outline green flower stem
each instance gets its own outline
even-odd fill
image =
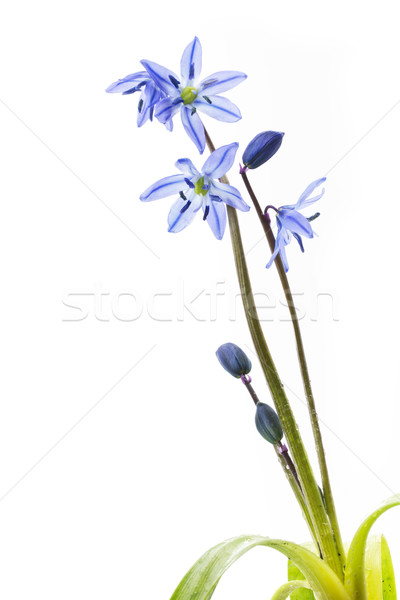
[[[313,523],[305,500],[304,495],[300,489],[298,483],[290,469],[289,469],[284,456],[283,457],[276,446],[274,446],[275,451],[279,462],[290,485],[297,501],[301,509],[314,543],[318,549],[319,546]]]
[[[296,469],[285,445],[280,442],[279,441],[276,445],[276,446],[278,450],[281,454],[285,461],[288,469],[289,469],[293,476],[299,488],[301,493],[302,493],[302,488],[299,480],[297,474]]]
[[[345,563],[345,553],[337,517],[330,481],[319,422],[312,390],[301,332],[293,297],[285,270],[279,253],[275,260],[275,264],[278,272],[283,289],[293,325],[297,348],[298,358],[300,366],[315,443],[321,475],[324,498],[327,512],[335,539],[338,553],[343,570]],[[260,221],[263,227],[271,252],[273,252],[275,247],[275,238],[270,225],[270,220],[264,215],[248,179],[246,173],[241,173],[244,183],[253,203]]]
[[[295,419],[264,337],[258,316],[253,294],[244,252],[236,210],[228,205],[227,210],[235,262],[245,314],[254,345],[270,390],[290,451],[295,463],[304,494],[305,499],[323,558],[340,579],[343,580],[343,572],[329,520]],[[209,150],[213,152],[215,148],[207,132],[206,139]],[[226,176],[221,179],[222,182],[228,183]]]

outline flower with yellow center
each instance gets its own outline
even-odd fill
[[[213,233],[217,239],[223,239],[226,223],[226,204],[242,211],[248,211],[250,207],[245,203],[237,189],[230,185],[218,181],[231,167],[234,161],[238,147],[237,142],[219,148],[210,155],[199,172],[188,158],[180,159],[174,164],[182,173],[159,180],[147,189],[139,198],[145,202],[155,200],[179,193],[179,197],[172,206],[168,216],[169,232],[180,232],[191,223],[199,210],[203,208],[203,220],[207,221]]]
[[[175,114],[180,111],[183,125],[187,133],[198,149],[201,154],[205,147],[205,130],[197,110],[221,121],[230,122],[238,121],[241,117],[240,109],[225,98],[218,95],[236,86],[246,78],[245,73],[234,71],[219,71],[197,83],[196,82],[201,71],[202,51],[199,40],[196,36],[193,41],[184,50],[181,61],[181,78],[171,71],[156,63],[146,60],[141,61],[148,74],[165,96],[155,105],[155,116],[161,123],[168,124],[172,130],[172,119]]]

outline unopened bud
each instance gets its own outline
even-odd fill
[[[255,422],[258,431],[262,437],[272,444],[276,444],[281,441],[283,434],[282,427],[278,416],[273,408],[266,404],[260,402],[257,404],[256,411]]]
[[[236,345],[232,343],[225,343],[218,348],[216,355],[222,367],[234,377],[239,378],[243,375],[248,374],[251,370],[252,366],[251,362],[245,353]]]
[[[248,145],[243,154],[242,159],[245,167],[249,169],[254,169],[260,166],[266,162],[277,152],[281,145],[284,133],[271,131],[263,132],[254,137],[252,141]]]

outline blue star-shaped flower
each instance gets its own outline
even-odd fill
[[[289,244],[293,236],[299,244],[302,252],[304,252],[303,242],[301,237],[314,238],[314,233],[309,221],[318,216],[318,214],[313,217],[307,218],[298,211],[316,202],[323,196],[325,189],[323,188],[320,193],[315,196],[310,198],[310,196],[318,186],[325,182],[326,178],[321,178],[311,183],[301,195],[296,204],[282,206],[276,210],[276,218],[278,231],[276,238],[274,251],[266,267],[269,268],[279,253],[286,272],[288,271],[289,267],[287,259],[285,247]],[[275,208],[271,206],[266,208]]]
[[[168,217],[169,232],[180,232],[191,223],[199,209],[203,208],[203,220],[207,221],[213,233],[217,239],[222,239],[226,225],[226,204],[243,211],[247,211],[251,208],[244,202],[239,191],[234,186],[216,181],[228,172],[234,161],[238,146],[237,142],[217,149],[210,155],[199,172],[188,158],[179,159],[174,165],[183,173],[161,179],[148,188],[139,198],[146,202],[170,196],[179,193],[179,197],[171,207]]]
[[[181,110],[181,117],[184,128],[198,149],[201,154],[205,147],[205,133],[203,124],[197,113],[198,110],[221,121],[234,122],[242,118],[238,107],[225,98],[217,95],[236,86],[247,77],[244,73],[235,71],[225,71],[217,72],[197,83],[201,71],[202,61],[202,51],[200,42],[196,36],[193,41],[184,50],[181,61],[181,76],[156,63],[146,60],[141,61],[149,75],[166,96],[156,106],[155,115],[160,122],[165,123],[169,122],[177,112]]]
[[[137,124],[140,128],[149,118],[152,122],[154,113],[155,107],[160,100],[165,97],[165,93],[156,85],[152,78],[148,75],[147,71],[141,71],[129,75],[111,84],[105,91],[109,93],[122,93],[123,95],[132,94],[141,90],[138,106]],[[165,120],[166,129],[172,130],[172,120]]]

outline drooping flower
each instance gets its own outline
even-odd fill
[[[196,36],[193,41],[186,47],[183,53],[180,66],[181,76],[158,64],[147,60],[142,60],[141,63],[159,88],[164,92],[165,97],[156,105],[155,116],[160,122],[167,123],[180,110],[183,125],[187,133],[198,149],[201,154],[205,147],[205,133],[203,124],[196,110],[224,122],[234,122],[241,119],[241,113],[237,106],[218,94],[236,86],[247,77],[244,73],[235,71],[225,71],[217,72],[197,83],[201,71],[202,61],[202,51],[200,42]]]
[[[152,121],[156,105],[161,99],[165,97],[165,93],[158,87],[152,78],[148,75],[147,71],[142,71],[130,74],[123,78],[118,80],[110,85],[106,90],[107,93],[121,93],[124,95],[132,94],[140,90],[141,92],[138,104],[137,124],[139,128],[148,120]],[[171,131],[173,127],[172,119],[170,119],[165,122],[167,129]]]
[[[279,149],[282,143],[284,132],[267,131],[259,134],[253,138],[244,151],[242,159],[244,164],[244,169],[253,169],[257,168],[269,160]]]
[[[147,189],[140,197],[143,202],[152,201],[179,193],[179,197],[171,207],[168,217],[169,232],[180,232],[191,223],[199,209],[203,208],[203,220],[207,221],[213,233],[217,239],[222,239],[226,225],[226,204],[243,211],[247,211],[251,208],[244,202],[239,191],[231,185],[217,181],[228,172],[234,161],[238,146],[237,142],[217,149],[209,156],[199,173],[189,158],[179,159],[175,164],[182,174],[173,175],[159,180]]]
[[[325,189],[323,188],[316,196],[310,197],[314,190],[327,179],[324,177],[311,183],[301,195],[296,204],[290,205],[284,205],[277,209],[271,206],[266,209],[272,208],[276,211],[277,233],[274,251],[266,267],[269,269],[279,252],[286,272],[288,271],[289,267],[287,259],[285,247],[289,244],[293,236],[299,244],[301,251],[304,252],[302,237],[313,238],[314,234],[310,222],[315,216],[307,218],[298,211],[316,202],[323,196]]]

